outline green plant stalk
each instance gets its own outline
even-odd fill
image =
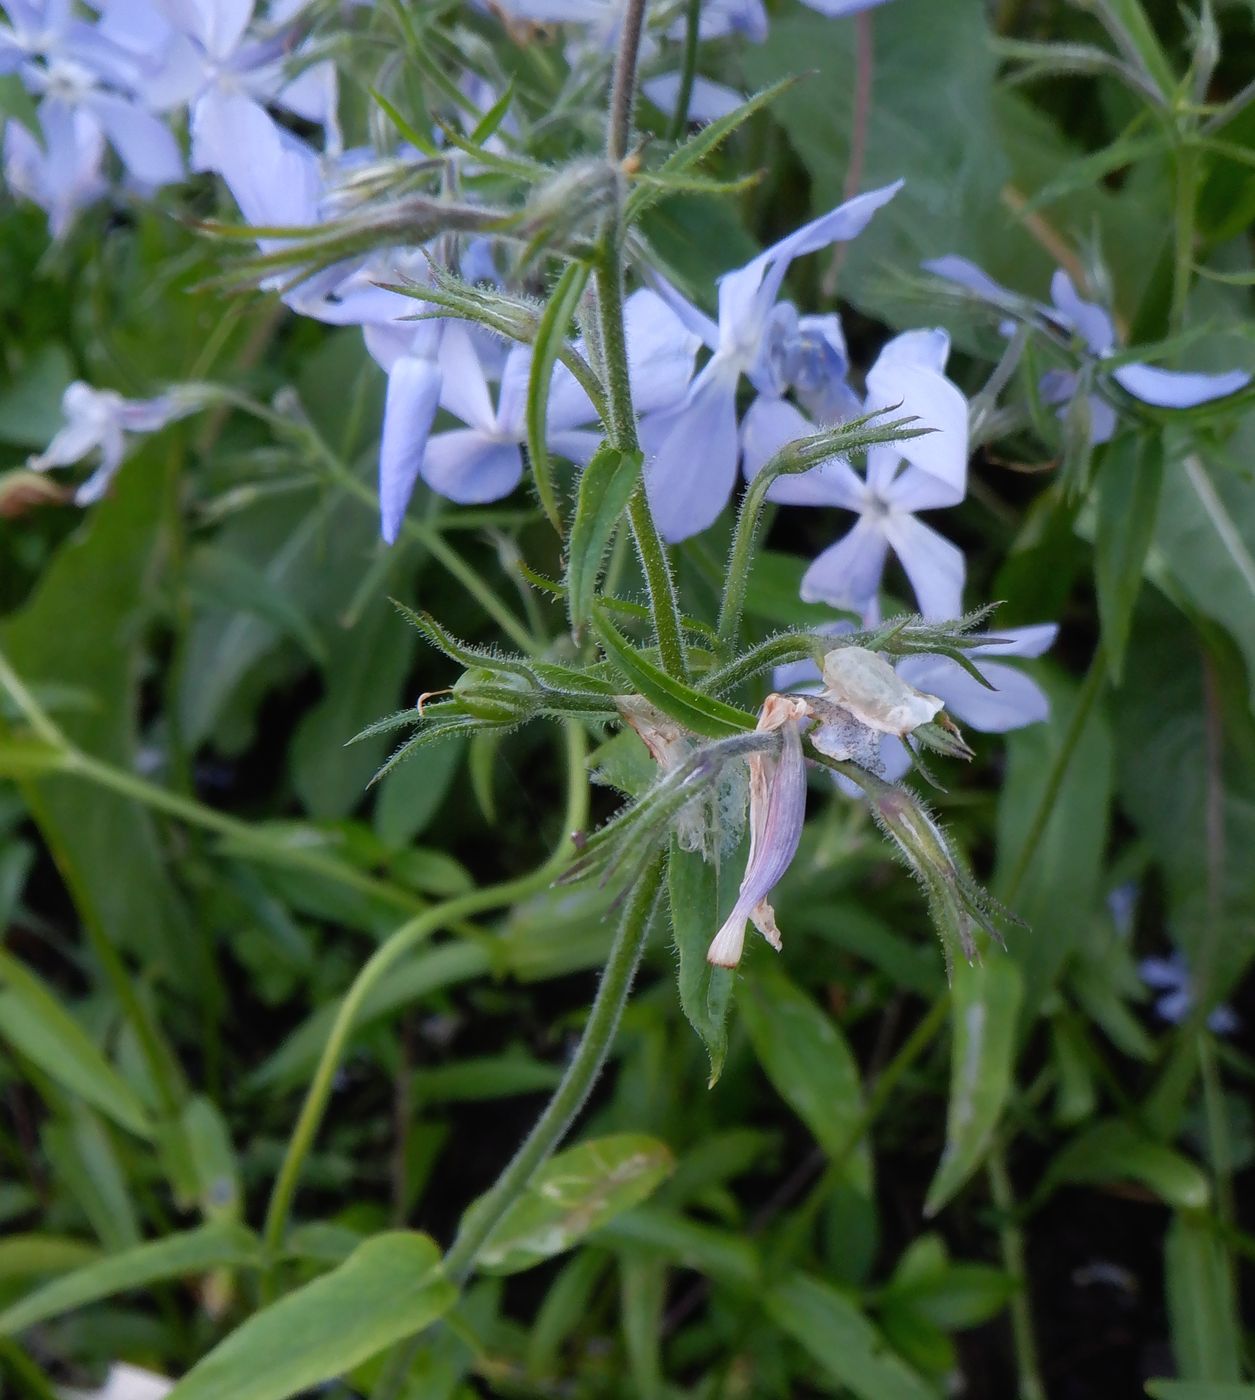
[[[1193,269],[1193,250],[1199,169],[1199,152],[1187,138],[1178,145],[1175,156],[1174,226],[1173,270],[1170,327],[1171,333],[1180,333],[1184,327]]]
[[[685,27],[680,86],[675,109],[667,134],[670,141],[677,142],[682,138],[688,123],[689,112],[695,77],[699,43],[701,0],[688,0],[685,13]]]
[[[730,550],[717,626],[718,640],[725,645],[731,645],[735,640],[742,616],[753,554],[757,542],[768,491],[780,474],[764,470],[756,476],[747,488],[736,523]]]
[[[999,1236],[1004,1267],[1011,1276],[1024,1285],[1012,1295],[1009,1305],[1018,1377],[1017,1400],[1047,1400],[1047,1393],[1041,1373],[1032,1322],[1031,1306],[1027,1291],[1026,1255],[1023,1234],[1015,1218],[1016,1205],[1002,1145],[997,1142],[990,1152],[987,1162],[987,1173],[994,1202],[1000,1215]]]
[[[623,290],[617,213],[608,221],[596,269],[598,319],[608,385],[608,429],[614,446],[627,454],[640,451],[631,395],[623,314]],[[663,668],[678,680],[687,678],[687,666],[678,599],[667,553],[652,518],[642,479],[629,504],[628,516],[649,594],[651,614]]]
[[[492,1187],[475,1205],[472,1219],[466,1219],[445,1258],[445,1274],[459,1283],[473,1270],[476,1255],[497,1224],[534,1175],[560,1143],[588,1097],[611,1048],[645,944],[661,886],[662,860],[658,857],[638,881],[629,898],[578,1047],[550,1101],[516,1153]]]
[[[268,1296],[273,1290],[274,1272],[301,1170],[325,1114],[335,1075],[362,1005],[384,976],[413,948],[456,920],[515,902],[547,887],[566,865],[574,851],[570,834],[587,824],[588,792],[584,764],[586,745],[584,730],[577,720],[566,723],[567,795],[562,838],[551,856],[532,873],[451,899],[402,924],[361,968],[340,1005],[292,1133],[268,1203],[263,1236],[268,1255],[266,1281]]]
[[[606,151],[608,160],[616,164],[622,161],[627,153],[630,136],[636,91],[637,62],[641,42],[646,0],[627,0],[619,41],[619,46],[610,96]]]

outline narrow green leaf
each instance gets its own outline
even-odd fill
[[[594,629],[609,661],[621,672],[632,688],[691,731],[711,737],[725,737],[753,730],[756,722],[752,715],[708,696],[669,676],[628,642],[609,620],[602,609],[595,609],[593,619]]]
[[[11,1235],[0,1242],[0,1281],[67,1273],[97,1259],[100,1253],[97,1247],[88,1241],[52,1235],[30,1233]]]
[[[1146,1383],[1146,1393],[1153,1400],[1255,1400],[1255,1385],[1232,1384],[1169,1380],[1153,1380]]]
[[[1241,1379],[1243,1346],[1242,1327],[1233,1288],[1232,1276],[1223,1246],[1205,1217],[1183,1213],[1177,1215],[1168,1229],[1164,1253],[1165,1283],[1173,1353],[1181,1380],[1201,1382],[1235,1382]]]
[[[1210,1195],[1207,1179],[1201,1169],[1178,1152],[1152,1139],[1132,1126],[1121,1121],[1106,1121],[1094,1125],[1065,1146],[1050,1163],[1045,1176],[1046,1183],[1052,1185],[1062,1182],[1105,1183],[1134,1180],[1149,1188],[1169,1205],[1185,1210],[1201,1209],[1207,1205]]]
[[[268,574],[241,557],[216,547],[203,547],[194,555],[189,571],[189,589],[215,605],[260,618],[298,643],[315,662],[322,664],[327,660],[326,648],[319,634],[290,594],[280,589]]]
[[[788,1102],[831,1158],[845,1160],[859,1142],[858,1132],[863,1110],[862,1085],[857,1060],[836,1024],[772,962],[761,961],[743,986],[742,1015],[762,1067],[781,1096]],[[871,1157],[863,1143],[853,1161],[860,1183],[870,1189]]]
[[[935,1390],[887,1347],[884,1340],[851,1298],[816,1278],[798,1272],[772,1287],[765,1296],[765,1308],[775,1324],[794,1338],[832,1378],[862,1400],[935,1400]]]
[[[678,990],[682,1011],[707,1048],[710,1064],[709,1087],[713,1087],[721,1075],[727,1048],[726,1018],[731,1005],[735,976],[731,969],[713,967],[706,959],[706,951],[719,923],[719,884],[728,883],[735,868],[729,861],[722,862],[719,871],[698,852],[684,851],[673,839],[668,869],[669,896],[672,928],[678,956]]]
[[[1018,966],[1004,955],[993,954],[977,965],[960,964],[955,970],[952,994],[952,1055],[946,1143],[938,1169],[928,1191],[924,1209],[927,1216],[935,1215],[958,1191],[978,1167],[990,1145],[1011,1085],[1015,1046],[1015,1027],[1022,995],[1022,980]]]
[[[597,584],[604,556],[623,517],[641,475],[644,460],[642,452],[624,453],[605,442],[599,449],[581,475],[575,515],[572,526],[565,581],[571,629],[578,634],[590,618]]]
[[[441,1272],[439,1250],[427,1236],[409,1232],[387,1232],[364,1242],[343,1264],[253,1315],[195,1366],[170,1394],[170,1400],[280,1400],[339,1376],[395,1342],[422,1330],[451,1308],[458,1294]]]
[[[442,154],[437,146],[402,115],[394,103],[375,88],[370,86],[368,90],[372,98],[388,117],[401,137],[415,146],[422,154],[432,159],[443,159]]]
[[[153,1128],[146,1107],[132,1088],[108,1062],[76,1020],[60,1003],[47,986],[11,955],[0,951],[0,1034],[55,1081],[101,1111],[114,1122],[143,1138],[152,1138]]]
[[[511,78],[497,100],[484,114],[473,129],[470,135],[471,142],[478,145],[488,140],[499,128],[508,111],[514,96],[514,84]]]
[[[759,91],[731,112],[705,125],[670,155],[653,175],[658,178],[678,175],[700,163],[753,115],[774,101],[796,83],[797,79],[791,76]],[[649,185],[637,185],[630,194],[626,205],[625,216],[629,224],[664,197],[666,191],[656,183]]]
[[[591,270],[587,263],[573,262],[566,267],[552,293],[537,328],[529,374],[526,409],[527,440],[529,464],[541,505],[560,539],[564,537],[564,527],[553,480],[547,445],[547,411],[554,368]],[[582,501],[587,472],[581,484],[580,500]],[[598,462],[596,456],[588,471]]]
[[[1161,438],[1127,435],[1117,440],[1106,452],[1097,483],[1097,517],[1095,543],[1095,576],[1104,652],[1113,682],[1119,683],[1133,612],[1141,586],[1143,573],[1158,514],[1164,460]]]
[[[543,1167],[494,1228],[477,1256],[477,1266],[488,1272],[506,1274],[521,1271],[572,1247],[580,1239],[646,1198],[673,1170],[674,1160],[669,1148],[657,1139],[639,1134],[619,1134],[586,1142],[556,1155]]]
[[[255,1265],[259,1259],[259,1242],[251,1232],[238,1225],[212,1224],[98,1259],[43,1286],[0,1313],[0,1335],[10,1336],[71,1310],[123,1292],[142,1289],[158,1281],[202,1274],[214,1268]]]

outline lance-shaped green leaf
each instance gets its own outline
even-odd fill
[[[1045,1172],[1044,1184],[1047,1188],[1064,1182],[1105,1183],[1134,1180],[1147,1187],[1168,1204],[1183,1210],[1200,1210],[1208,1204],[1210,1192],[1206,1176],[1199,1167],[1180,1153],[1124,1122],[1114,1120],[1095,1124],[1070,1142],[1053,1159]]]
[[[122,1292],[143,1289],[159,1281],[199,1275],[216,1268],[256,1265],[261,1257],[257,1236],[237,1224],[219,1223],[180,1233],[97,1259],[42,1286],[0,1313],[0,1336],[12,1336],[48,1319]]]
[[[865,1145],[859,1147],[863,1105],[862,1083],[856,1059],[836,1024],[774,964],[764,962],[747,982],[742,999],[742,1014],[757,1056],[776,1089],[802,1120],[831,1159],[844,1160],[858,1147],[853,1174],[860,1186],[871,1188],[871,1159]]]
[[[754,114],[768,105],[791,87],[798,79],[790,76],[756,93],[732,111],[705,125],[671,154],[655,172],[651,172],[653,178],[649,183],[635,185],[626,203],[625,216],[630,224],[668,193],[663,182],[669,177],[676,177],[698,165]]]
[[[673,839],[668,868],[669,897],[673,935],[678,956],[677,978],[680,1003],[684,1014],[705,1045],[710,1061],[709,1087],[713,1087],[721,1075],[727,1048],[726,1018],[731,1004],[735,975],[734,970],[710,965],[705,953],[720,922],[720,884],[732,883],[735,865],[725,860],[717,867],[697,852],[685,851]]]
[[[669,1148],[657,1139],[639,1134],[618,1134],[586,1142],[556,1155],[536,1175],[491,1232],[477,1255],[477,1266],[487,1272],[507,1274],[524,1270],[571,1247],[581,1239],[649,1196],[673,1170],[674,1159]]]
[[[59,1084],[92,1105],[116,1123],[141,1137],[151,1138],[154,1129],[143,1101],[106,1059],[79,1024],[40,979],[9,954],[0,952],[0,1035]]]
[[[386,1232],[364,1242],[343,1264],[251,1316],[195,1366],[170,1394],[170,1400],[281,1400],[340,1376],[386,1347],[425,1328],[452,1307],[458,1291],[442,1274],[439,1250],[427,1236],[409,1232]]]
[[[572,526],[566,573],[567,603],[572,630],[578,633],[589,620],[603,559],[640,479],[644,458],[641,452],[624,452],[604,442],[581,475],[575,516]]]
[[[765,1309],[776,1325],[799,1342],[829,1376],[862,1400],[934,1400],[936,1391],[900,1358],[894,1354],[854,1300],[827,1283],[803,1273],[797,1273],[772,1286],[764,1298]]]
[[[1140,591],[1147,555],[1156,524],[1163,476],[1164,454],[1160,436],[1125,435],[1107,449],[1097,483],[1097,508],[1095,578],[1103,637],[1103,650],[1113,682],[1119,682],[1134,606]]]
[[[989,1147],[1011,1086],[1015,1049],[1015,1027],[1022,995],[1022,980],[1018,966],[1007,957],[994,955],[978,965],[959,965],[954,972],[952,992],[952,1055],[945,1149],[925,1201],[925,1215],[934,1216],[958,1191],[980,1164]]]
[[[734,735],[754,729],[756,721],[753,715],[704,694],[667,674],[628,642],[610,621],[603,609],[596,608],[593,617],[594,629],[609,661],[625,678],[631,690],[638,692],[684,727],[695,733],[717,738]]]
[[[1228,1383],[1241,1379],[1243,1344],[1241,1316],[1234,1290],[1233,1275],[1224,1244],[1210,1221],[1194,1212],[1177,1214],[1168,1229],[1164,1251],[1165,1290],[1176,1370],[1184,1381]]]
[[[546,420],[553,370],[591,270],[587,264],[574,262],[567,266],[551,295],[537,330],[529,375],[526,416],[528,459],[537,493],[543,508],[560,539],[565,533],[554,484],[547,446]]]

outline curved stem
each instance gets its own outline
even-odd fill
[[[397,929],[360,970],[341,1003],[295,1125],[269,1201],[264,1228],[264,1240],[269,1255],[268,1270],[271,1277],[283,1239],[292,1201],[302,1168],[324,1116],[335,1075],[364,1002],[386,974],[417,945],[457,919],[509,904],[546,887],[565,866],[573,852],[571,833],[587,824],[588,794],[584,768],[585,735],[577,720],[565,725],[568,772],[567,797],[562,838],[552,855],[533,873],[449,900],[415,917]]]
[[[550,1102],[496,1182],[465,1216],[458,1234],[445,1259],[446,1275],[459,1283],[472,1271],[478,1250],[535,1173],[557,1147],[587,1099],[612,1045],[643,949],[661,885],[661,857],[640,878],[630,896],[606,964],[580,1043]]]
[[[1027,1274],[1024,1236],[1016,1219],[1016,1205],[1003,1147],[999,1142],[990,1152],[987,1163],[987,1172],[993,1200],[1001,1218],[999,1226],[1000,1246],[1006,1271],[1023,1285],[1012,1294],[1009,1304],[1018,1378],[1017,1400],[1046,1400],[1046,1389],[1042,1376],[1033,1327],[1030,1301],[1027,1292]]]

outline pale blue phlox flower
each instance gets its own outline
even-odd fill
[[[97,454],[100,462],[90,477],[77,489],[74,499],[81,507],[92,503],[104,496],[125,457],[130,435],[154,433],[172,422],[199,410],[206,403],[204,393],[193,386],[181,386],[153,399],[129,400],[112,390],[99,390],[79,380],[68,386],[62,397],[62,412],[66,421],[43,453],[29,457],[28,466],[37,472],[70,465]]]
[[[859,235],[876,211],[897,193],[901,181],[858,196],[809,223],[719,280],[719,321],[709,319],[660,278],[656,287],[682,320],[713,352],[681,403],[670,412],[645,417],[640,428],[646,453],[645,486],[663,539],[676,542],[711,526],[729,500],[735,483],[740,450],[736,395],[743,374],[759,392],[774,396],[780,393],[779,322],[797,316],[791,307],[777,305],[777,298],[792,259]]]
[[[888,0],[802,0],[808,7],[830,18],[842,18],[877,7]]]
[[[1154,957],[1143,959],[1138,968],[1141,979],[1147,986],[1161,993],[1155,1000],[1154,1007],[1156,1013],[1162,1020],[1178,1025],[1187,1018],[1194,1004],[1195,994],[1191,975],[1183,955],[1175,950],[1168,958]],[[1208,1016],[1207,1025],[1215,1034],[1225,1036],[1233,1034],[1241,1025],[1238,1015],[1228,1005],[1218,1005]]]
[[[439,352],[441,380],[440,405],[465,426],[429,434],[418,472],[431,489],[461,504],[481,503],[502,498],[516,487],[523,473],[522,447],[527,438],[526,403],[532,356],[530,346],[516,346],[508,351],[498,369],[469,328],[457,322],[445,326]],[[697,342],[657,294],[643,289],[630,296],[625,306],[625,326],[633,400],[642,407],[666,405],[684,392],[692,371]],[[559,364],[553,375],[546,414],[547,444],[551,451],[581,466],[589,461],[603,436],[595,426],[595,408],[568,369]],[[495,370],[500,381],[495,403],[487,380]]]
[[[43,209],[48,218],[48,228],[54,239],[62,239],[80,210],[97,200],[108,188],[103,172],[105,142],[102,130],[88,114],[48,100],[38,109],[42,141],[33,136],[18,119],[5,124],[3,150],[5,181],[10,189]]]
[[[845,459],[835,458],[808,472],[778,479],[768,498],[786,504],[836,507],[857,513],[855,527],[816,558],[802,579],[802,597],[859,613],[869,625],[877,619],[880,582],[891,549],[902,564],[925,617],[942,620],[960,616],[966,565],[961,551],[918,518],[916,512],[957,505],[967,493],[968,419],[965,397],[944,375],[950,340],[942,330],[910,330],[888,342],[867,375],[867,395],[861,405],[844,380],[843,345],[838,346],[839,329],[829,328],[791,368],[799,396],[823,411],[826,425],[856,414],[884,410],[893,418],[912,417],[930,433],[868,450],[866,472],[861,477]],[[818,427],[789,400],[764,391],[745,414],[742,437],[746,475],[752,478],[786,444],[814,434]]]
[[[956,254],[923,262],[924,269],[966,288],[990,304],[1016,317],[1028,308],[1062,333],[1076,337],[1100,365],[1120,349],[1114,319],[1102,305],[1083,299],[1067,272],[1057,268],[1051,279],[1051,304],[1025,301],[994,280],[977,265]],[[1110,378],[1129,396],[1161,409],[1189,409],[1232,395],[1250,386],[1252,376],[1243,370],[1209,373],[1170,370],[1137,361],[1110,368]],[[1090,438],[1096,445],[1110,440],[1119,420],[1115,408],[1099,394],[1089,396]],[[1044,375],[1040,385],[1043,398],[1052,405],[1067,405],[1076,394],[1079,378],[1073,371],[1055,370]]]

